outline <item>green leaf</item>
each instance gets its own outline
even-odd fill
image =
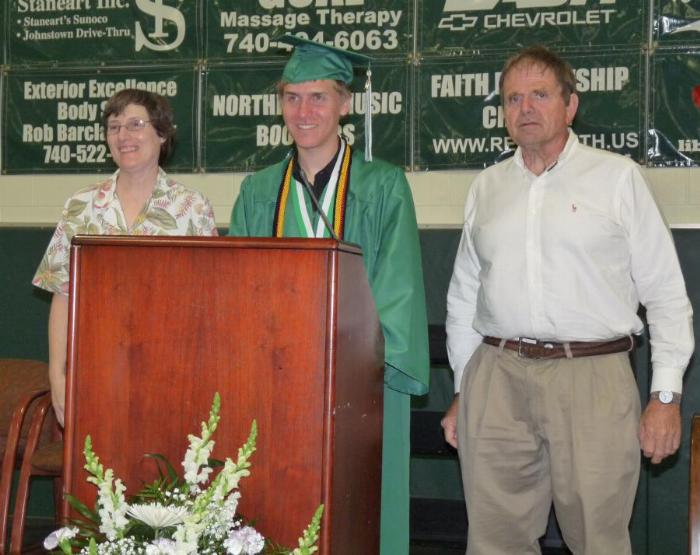
[[[152,196],[152,198],[155,199],[162,198],[168,195],[170,191],[157,188],[153,191]]]
[[[71,506],[82,515],[91,522],[99,522],[99,516],[96,510],[92,510],[83,503],[77,498],[70,494],[65,494],[66,499]]]
[[[291,550],[276,543],[266,538],[264,549],[262,553],[265,555],[290,555]]]
[[[172,230],[177,229],[177,221],[170,213],[163,209],[158,207],[154,207],[149,209],[146,215],[146,220],[157,225],[159,227],[166,230]]]
[[[76,199],[72,199],[68,205],[65,210],[66,216],[68,218],[75,218],[81,214],[85,209],[87,205],[87,201],[81,201]]]
[[[62,552],[67,555],[71,555],[72,553],[72,548],[71,544],[69,540],[61,540],[63,541],[59,542],[59,546]]]
[[[91,222],[87,225],[86,229],[86,233],[91,235],[95,235],[100,234],[100,227],[96,224]]]
[[[225,462],[219,459],[212,458],[208,458],[207,463],[211,468],[217,468],[225,466]]]
[[[154,459],[156,462],[160,478],[164,480],[165,476],[162,470],[161,463],[166,468],[168,478],[173,482],[178,482],[178,475],[170,461],[164,456],[161,454],[156,453],[152,454],[147,454],[143,456]]]
[[[94,536],[96,537],[101,536],[98,523],[75,518],[71,518],[69,521],[70,525],[78,527],[80,531],[74,542],[75,543],[80,544],[80,537],[84,538],[83,544],[86,544],[88,539]]]
[[[117,221],[117,225],[120,229],[124,230],[128,230],[128,225],[127,227],[126,223],[122,217],[121,212],[118,210],[113,210],[114,213]]]

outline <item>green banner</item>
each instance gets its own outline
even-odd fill
[[[653,57],[654,84],[650,119],[648,163],[654,166],[693,166],[700,163],[700,51],[690,52],[661,52],[657,51]]]
[[[594,147],[609,150],[629,157],[642,164],[645,160],[644,137],[645,91],[645,58],[639,50],[604,53],[577,53],[566,56],[574,68],[580,102],[573,128],[583,143]]]
[[[290,50],[288,46],[278,43],[277,39],[287,32],[348,50],[361,52],[375,57],[404,56],[411,52],[413,45],[413,0],[209,0],[206,4],[206,57],[211,60],[241,61],[271,57],[287,56]]]
[[[498,81],[503,58],[480,57],[467,59],[425,59],[417,71],[417,114],[414,162],[417,170],[448,168],[482,168],[493,163],[500,153],[514,147],[504,127],[503,114],[498,93]]]
[[[661,44],[686,45],[700,45],[700,0],[655,0],[654,26],[656,37]]]
[[[9,36],[8,27],[7,28],[8,23],[6,15],[7,8],[7,2],[3,2],[0,8],[0,32],[2,37],[2,43],[0,46],[0,64],[5,64],[7,59],[6,55],[7,45],[7,37]]]
[[[557,47],[604,46],[639,46],[647,41],[647,1],[637,0],[418,0],[418,50],[420,54],[467,54],[476,50],[516,50],[525,45],[539,43]]]
[[[197,102],[195,69],[161,67],[114,70],[78,70],[66,71],[30,70],[10,71],[6,76],[2,126],[3,149],[3,173],[40,173],[111,172],[115,168],[106,144],[101,118],[104,101],[123,88],[139,88],[154,91],[164,96],[171,102],[177,126],[175,153],[166,167],[171,171],[192,171],[195,167],[195,131],[193,125]]]
[[[153,61],[166,62],[181,60],[194,60],[198,58],[198,24],[199,0],[11,0],[8,18],[8,48],[9,64],[58,63],[62,64],[115,65]]]
[[[293,141],[283,122],[280,105],[275,86],[281,75],[282,65],[277,62],[254,66],[243,64],[222,64],[208,67],[205,79],[202,160],[205,171],[254,171],[279,161],[288,153]],[[373,67],[372,81],[373,85],[372,105],[373,113],[373,154],[405,168],[410,165],[410,139],[409,66],[404,63],[377,62]],[[355,92],[352,99],[350,116],[341,121],[341,132],[355,148],[364,149],[364,126],[365,98],[363,92]],[[358,76],[352,86],[353,91],[364,91],[364,78]]]
[[[422,170],[448,168],[482,168],[496,162],[504,151],[515,147],[508,137],[499,95],[498,82],[505,57],[480,58],[426,59],[418,71],[417,124],[415,150],[416,169]],[[574,68],[580,100],[580,104],[573,128],[583,143],[628,155],[639,161],[643,159],[642,131],[643,119],[642,59],[639,51],[607,54],[595,53],[566,56]]]

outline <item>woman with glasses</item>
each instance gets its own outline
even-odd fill
[[[217,235],[212,207],[206,196],[188,189],[168,177],[160,166],[170,154],[173,146],[175,131],[172,111],[167,100],[160,95],[136,89],[124,89],[107,100],[103,116],[105,136],[112,157],[118,169],[105,181],[78,191],[68,199],[57,227],[33,280],[33,284],[53,293],[49,322],[49,372],[53,404],[59,422],[63,424],[64,417],[70,242],[75,234],[108,235]]]

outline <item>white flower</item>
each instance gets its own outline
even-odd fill
[[[228,539],[224,542],[224,546],[227,550],[227,553],[231,555],[255,555],[263,550],[265,541],[263,537],[253,527],[246,526],[239,529],[232,530],[229,535]]]
[[[100,531],[106,535],[110,540],[114,540],[121,535],[128,522],[125,516],[128,506],[125,501],[124,492],[126,488],[119,479],[113,480],[113,469],[109,469],[105,472],[102,480],[90,476],[87,480],[98,485],[98,513],[100,517]],[[114,492],[112,489],[112,483],[114,480]]]
[[[223,548],[226,555],[258,555],[265,547],[265,539],[253,528],[236,521],[236,514],[241,493],[237,490],[240,480],[250,474],[250,458],[255,450],[257,427],[254,420],[247,442],[239,449],[236,463],[228,458],[212,480],[213,470],[208,462],[214,445],[212,437],[219,421],[220,398],[216,393],[208,421],[202,423],[201,436],[188,435],[189,445],[183,462],[185,483],[181,489],[166,487],[161,502],[127,504],[124,495],[126,489],[123,483],[114,477],[113,469],[105,469],[93,451],[90,436],[86,437],[84,453],[86,461],[85,468],[89,474],[88,481],[96,485],[98,490],[97,508],[99,529],[107,537],[99,540],[92,538],[89,545],[82,547],[79,555],[224,555]],[[45,542],[47,549],[61,548],[67,551],[69,539],[79,533],[78,529],[64,528],[53,533]],[[306,543],[299,545],[305,554],[314,552],[319,522],[314,516],[315,536],[305,532]],[[133,526],[136,520],[155,530],[156,540],[143,539],[141,526]],[[173,487],[178,482],[173,478]]]
[[[250,472],[247,468],[247,460],[243,459],[242,464],[240,460],[234,463],[231,459],[227,458],[224,465],[212,486],[215,488],[215,496],[219,499],[223,499],[231,492],[238,487],[241,478],[249,476]]]
[[[203,484],[207,482],[213,469],[206,464],[210,456],[214,446],[214,441],[205,439],[208,435],[207,430],[203,430],[203,437],[199,437],[192,435],[188,435],[189,447],[186,453],[182,464],[184,469],[184,479],[190,486],[191,491],[200,492],[199,484]]]
[[[150,544],[146,546],[146,555],[177,555],[176,548],[176,544],[173,540],[162,538],[156,540]]]
[[[235,519],[238,502],[241,496],[240,492],[236,491],[229,496],[224,502],[211,502],[204,518],[207,535],[217,539],[222,540],[227,537],[229,532],[235,523]]]
[[[176,549],[177,555],[188,555],[197,553],[197,546],[200,538],[205,529],[205,525],[202,519],[202,515],[197,513],[190,513],[183,519],[183,523],[178,525],[172,537],[176,543]]]
[[[144,523],[154,529],[160,529],[178,525],[183,522],[184,517],[187,515],[187,509],[183,507],[165,506],[159,503],[151,503],[147,504],[137,504],[128,506],[127,513],[134,518]]]
[[[52,550],[56,549],[61,541],[65,540],[69,540],[76,536],[79,530],[75,527],[63,527],[51,533],[44,541],[43,545],[46,550]]]

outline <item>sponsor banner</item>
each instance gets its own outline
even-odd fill
[[[275,88],[281,74],[283,65],[279,63],[258,64],[255,68],[247,64],[210,66],[206,72],[203,114],[202,149],[203,168],[207,171],[254,171],[280,161],[290,150],[293,140],[282,119],[280,102]],[[378,62],[374,65],[372,78],[373,90],[371,104],[373,112],[373,155],[403,167],[410,166],[411,109],[408,90],[410,66],[403,63]],[[351,103],[350,114],[341,120],[340,130],[354,148],[364,150],[364,122],[366,102],[364,92],[353,92]],[[352,87],[352,91],[364,91],[364,77],[358,74]]]
[[[507,133],[498,85],[504,58],[426,59],[418,71],[417,124],[414,159],[418,170],[447,168],[482,168],[498,161],[504,152],[515,147]],[[580,102],[573,128],[583,143],[628,155],[639,161],[643,156],[641,129],[643,120],[642,60],[639,51],[606,54],[594,53],[567,56],[575,71]]]
[[[216,60],[240,61],[270,57],[286,57],[292,48],[277,41],[284,33],[294,34],[346,50],[361,52],[374,57],[402,57],[413,51],[413,0],[209,0],[206,4],[206,58]]]
[[[513,147],[504,128],[502,110],[499,105],[498,86],[499,72],[504,60],[483,57],[478,59],[424,59],[417,71],[416,128],[414,161],[416,170],[448,168],[481,168],[492,163],[502,151]]]
[[[140,88],[159,93],[168,99],[173,109],[177,126],[175,152],[165,167],[171,171],[192,171],[195,166],[195,134],[193,121],[197,103],[196,87],[197,82],[195,69],[159,67],[114,70],[32,71],[11,71],[7,73],[5,83],[3,130],[3,173],[38,173],[111,172],[115,170],[107,145],[101,119],[104,102],[113,94],[125,88]]]
[[[655,0],[654,26],[656,37],[661,44],[700,45],[700,0]]]
[[[574,122],[573,129],[584,144],[629,156],[640,164],[645,162],[644,137],[644,116],[646,108],[645,89],[645,57],[639,50],[602,53],[577,53],[566,56],[573,67],[577,81],[577,90],[580,102]]]
[[[0,46],[0,64],[6,64],[6,45],[8,34],[6,11],[7,9],[7,2],[3,2],[0,6],[0,35],[2,38],[2,43]]]
[[[11,0],[8,15],[8,59],[11,64],[60,63],[65,64],[115,65],[134,62],[192,60],[198,58],[198,20],[199,0]]]
[[[700,163],[700,51],[690,52],[666,52],[656,51],[652,60],[654,77],[650,121],[648,157],[648,164],[652,166],[694,166]]]
[[[574,46],[637,46],[646,42],[648,2],[637,0],[418,0],[418,51],[422,54],[466,54],[474,50],[516,50],[525,45],[538,43],[561,47]]]

